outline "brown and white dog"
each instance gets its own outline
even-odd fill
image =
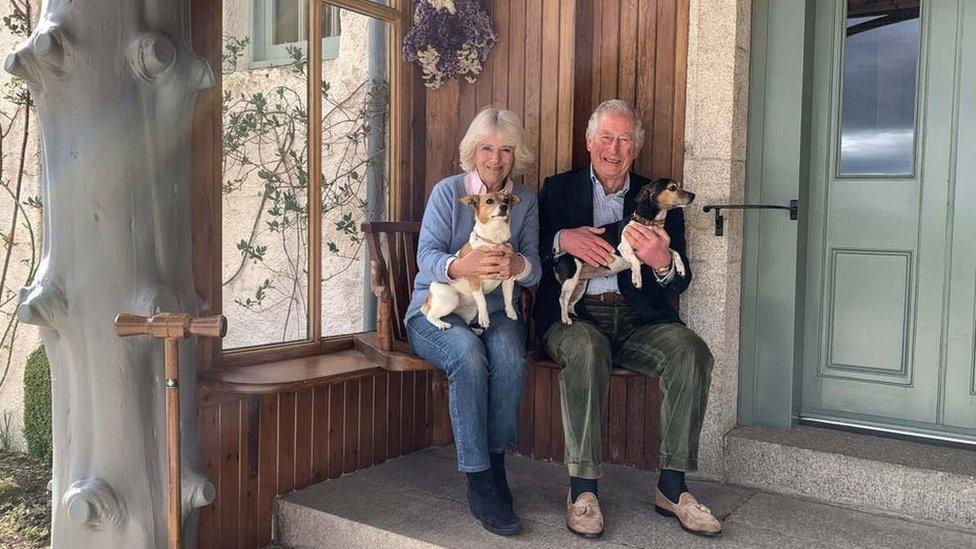
[[[430,284],[428,296],[421,310],[432,324],[442,330],[451,329],[451,324],[440,319],[454,311],[469,324],[476,318],[481,329],[474,328],[476,334],[489,327],[489,316],[485,295],[502,285],[506,315],[513,320],[517,319],[513,301],[515,281],[513,276],[507,279],[485,279],[475,276],[465,276],[449,284],[434,282]],[[510,242],[511,234],[509,219],[512,207],[522,200],[516,194],[494,193],[461,197],[459,201],[475,209],[475,225],[468,242],[454,256],[461,258],[479,248],[503,245],[512,250]]]
[[[684,207],[692,202],[696,195],[683,189],[682,184],[669,179],[662,178],[654,180],[643,187],[638,193],[635,199],[635,210],[630,218],[604,226],[605,230],[601,236],[619,251],[619,255],[613,253],[611,263],[605,267],[591,267],[580,260],[568,254],[564,254],[555,260],[554,268],[556,277],[561,286],[560,298],[561,320],[564,324],[572,324],[569,313],[584,294],[589,279],[600,278],[618,273],[629,268],[632,272],[631,280],[635,288],[642,288],[641,263],[627,239],[622,236],[624,227],[631,224],[663,226],[668,211],[674,208]],[[675,255],[675,266],[678,274],[684,277],[684,266],[679,256]]]

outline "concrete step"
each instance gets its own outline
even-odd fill
[[[276,503],[276,543],[286,547],[398,548],[461,547],[529,547],[565,549],[591,546],[595,542],[574,536],[566,530],[564,519],[567,482],[564,466],[509,456],[508,471],[517,509],[525,527],[521,535],[505,538],[488,533],[471,517],[466,503],[464,477],[456,471],[453,447],[420,451],[389,462],[282,496]],[[725,523],[721,539],[698,538],[683,532],[674,520],[656,515],[649,501],[655,475],[621,466],[610,466],[600,484],[602,508],[607,519],[606,532],[598,542],[601,546],[625,548],[664,547],[934,547],[976,547],[976,534],[917,523],[714,482],[691,482],[692,491]]]
[[[976,450],[946,447],[810,426],[798,426],[788,430],[754,427],[738,427],[725,436],[724,460],[728,482],[756,489],[800,496],[826,502],[882,512],[967,529],[976,529]]]

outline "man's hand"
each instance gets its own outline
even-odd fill
[[[511,261],[506,259],[504,251],[493,248],[477,248],[464,256],[451,262],[448,268],[448,276],[455,280],[461,277],[470,276],[476,276],[482,278],[496,278],[502,268],[503,264],[510,266]]]
[[[672,255],[669,247],[671,239],[667,232],[662,227],[632,224],[625,227],[623,234],[633,248],[635,254],[643,263],[648,265],[653,269],[662,269],[671,265]]]
[[[613,246],[600,236],[606,229],[586,226],[572,229],[564,229],[559,232],[559,249],[576,257],[593,267],[600,267],[609,265],[611,261],[611,256],[614,252]]]

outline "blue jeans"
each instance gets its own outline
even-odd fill
[[[413,316],[406,323],[408,340],[415,353],[445,372],[448,380],[450,413],[458,459],[458,469],[465,473],[484,471],[490,468],[489,453],[502,453],[507,446],[517,441],[517,412],[521,396],[526,368],[526,328],[522,322],[509,319],[502,310],[490,314],[490,327],[480,336],[476,335],[459,316],[452,314],[442,318],[453,326],[444,332],[435,327],[422,315]]]

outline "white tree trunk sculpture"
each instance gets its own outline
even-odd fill
[[[44,255],[35,284],[22,290],[18,317],[24,322],[40,325],[52,370],[54,460],[52,545],[57,548],[164,547],[166,543],[166,461],[162,342],[146,337],[120,339],[114,335],[113,320],[117,313],[199,312],[200,301],[192,285],[190,219],[192,113],[197,90],[211,86],[214,78],[208,63],[191,51],[188,39],[189,3],[184,0],[46,0],[35,32],[6,59],[5,70],[28,81],[39,116],[43,156]],[[200,473],[196,432],[194,338],[182,345],[180,360],[184,538],[189,546],[195,544],[195,509],[213,501],[214,486]]]

